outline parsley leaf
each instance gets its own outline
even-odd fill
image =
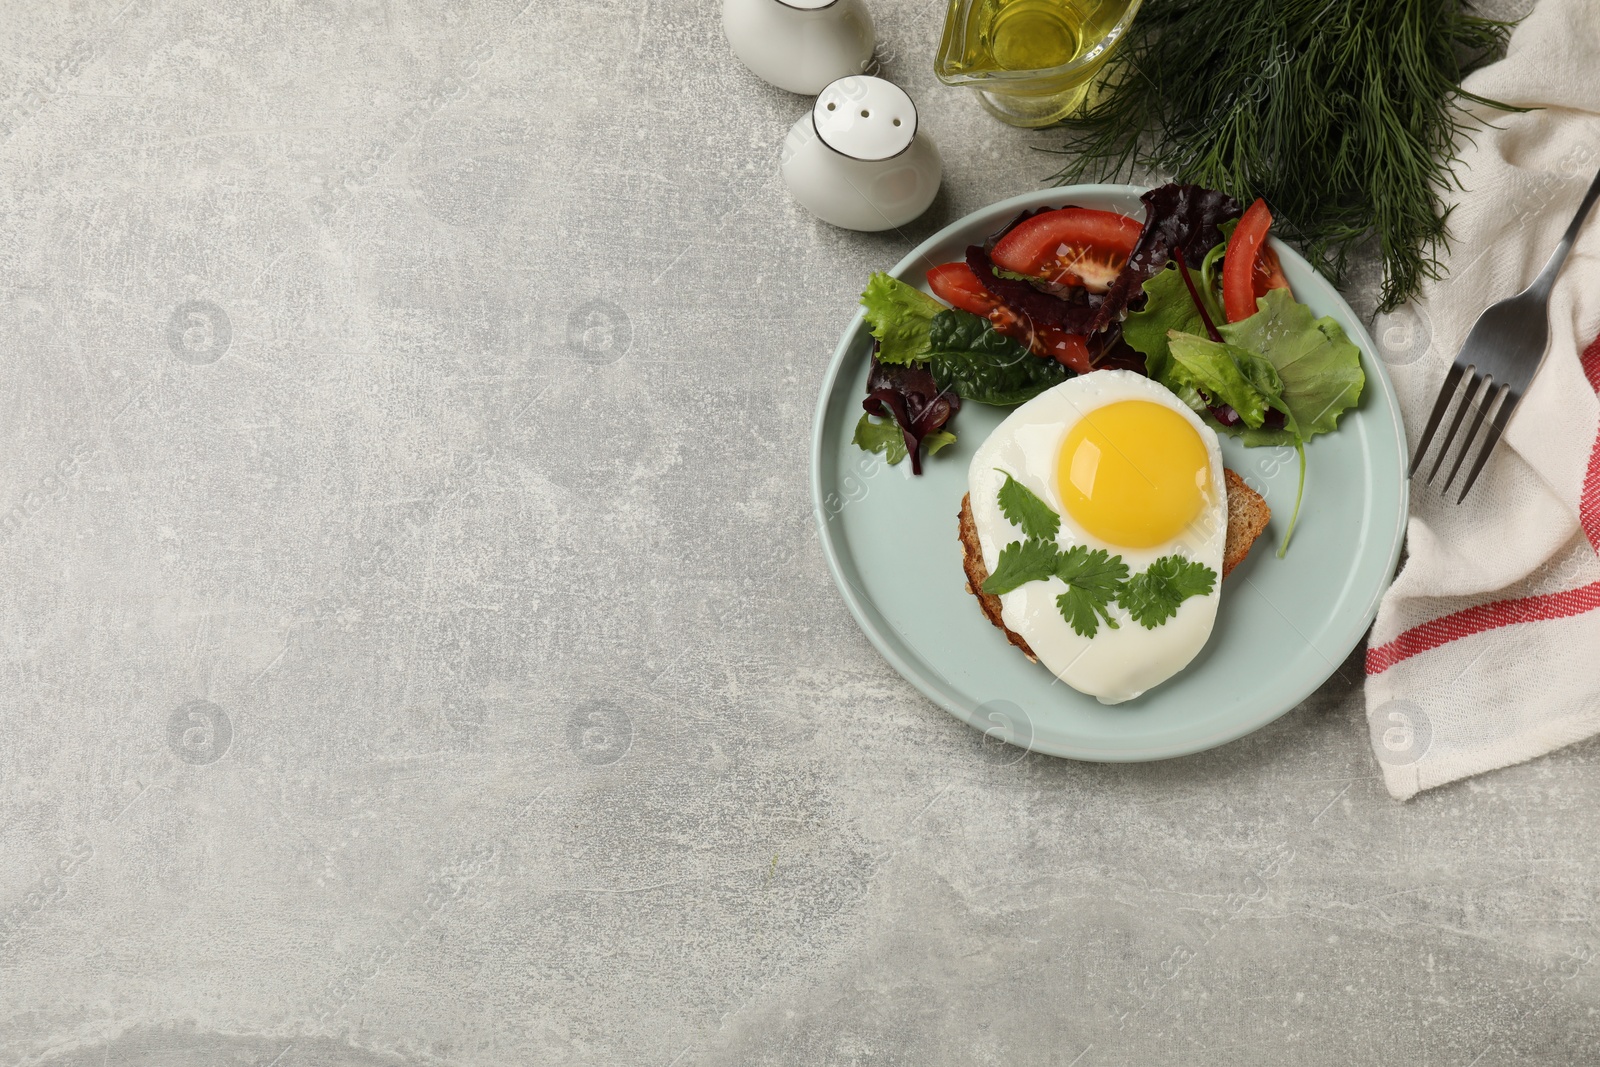
[[[880,342],[876,359],[883,364],[904,365],[922,359],[929,344],[929,333],[934,317],[946,311],[945,305],[910,285],[877,271],[870,278],[860,300],[872,335]]]
[[[1154,629],[1175,615],[1180,604],[1189,597],[1210,595],[1217,578],[1216,572],[1204,564],[1175,555],[1158,558],[1143,572],[1128,580],[1118,594],[1119,603],[1128,610],[1133,619],[1146,629]]]
[[[852,442],[864,450],[883,454],[886,462],[893,467],[908,455],[903,432],[893,419],[875,420],[871,415],[863,414],[857,425]],[[930,454],[935,450],[930,446]],[[949,435],[952,441],[955,436]]]
[[[1023,542],[1013,542],[1005,546],[1000,552],[995,569],[982,585],[982,592],[999,596],[1029,582],[1047,579],[1058,570],[1058,549],[1053,541],[1031,539]]]
[[[1089,550],[1085,545],[1077,545],[1058,556],[1055,574],[1068,585],[1068,590],[1057,597],[1057,609],[1079,636],[1093,638],[1102,619],[1112,629],[1120,628],[1108,613],[1109,602],[1120,597],[1129,569],[1119,556],[1112,556],[1103,549]]]
[[[998,494],[998,504],[1008,521],[1020,528],[1028,538],[1054,541],[1059,529],[1061,519],[1047,504],[1029,489],[1014,479],[1008,472],[994,468],[1007,477]]]

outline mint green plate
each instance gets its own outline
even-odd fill
[[[1299,468],[1292,448],[1247,448],[1223,436],[1223,461],[1266,498],[1274,513],[1271,524],[1250,555],[1224,582],[1217,625],[1205,648],[1183,672],[1134,701],[1108,707],[1067,687],[1009,645],[966,589],[956,522],[972,453],[1010,410],[967,403],[953,422],[959,441],[924,462],[924,476],[912,478],[909,461],[892,468],[850,444],[864,392],[872,342],[859,312],[844,333],[825,379],[812,432],[812,499],[828,564],[850,610],[874,646],[911,684],[954,716],[998,739],[1052,755],[1092,761],[1141,761],[1179,756],[1215,747],[1262,727],[1303,701],[1332,674],[1362,639],[1399,559],[1407,512],[1406,445],[1394,389],[1364,327],[1334,288],[1289,247],[1274,243],[1297,299],[1338,321],[1362,351],[1366,383],[1360,405],[1342,417],[1338,430],[1307,445],[1308,472],[1300,520],[1286,558],[1275,557],[1293,504]],[[928,239],[890,272],[922,288],[927,267],[957,259],[1023,209],[1071,204],[1143,217],[1139,187],[1091,184],[1025,194],[971,214]]]

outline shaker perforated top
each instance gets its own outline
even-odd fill
[[[817,134],[827,146],[845,156],[864,161],[884,160],[900,154],[912,143],[917,127],[917,111],[909,95],[893,83],[868,75],[854,75],[837,80],[825,87],[814,104],[813,119]]]

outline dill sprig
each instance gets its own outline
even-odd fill
[[[1353,252],[1375,239],[1385,267],[1380,310],[1391,310],[1414,294],[1423,280],[1441,278],[1448,242],[1446,194],[1460,185],[1453,173],[1460,136],[1474,126],[1466,101],[1508,111],[1521,110],[1461,90],[1461,78],[1501,53],[1513,24],[1469,14],[1462,0],[1148,0],[1084,106],[1062,124],[1069,136],[1061,152],[1073,159],[1052,178],[1060,184],[1145,170],[1224,191],[1245,202],[1264,196],[1274,210],[1276,228],[1342,282]]]

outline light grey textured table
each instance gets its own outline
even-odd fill
[[[1047,175],[1052,136],[1004,129],[929,75],[940,5],[924,0],[873,3],[892,75],[913,92],[946,157],[946,187],[929,215],[901,236],[844,234],[806,217],[774,176],[781,135],[806,102],[759,84],[728,59],[713,3],[252,5],[136,0],[6,7],[0,17],[0,324],[6,354],[0,425],[0,700],[0,1064],[192,1065],[567,1064],[1474,1064],[1591,1062],[1599,1040],[1595,744],[1397,804],[1384,794],[1365,738],[1358,652],[1314,699],[1256,735],[1212,753],[1157,765],[1105,767],[995,752],[893,675],[853,626],[825,571],[809,512],[806,444],[819,381],[863,279],[940,225]]]

